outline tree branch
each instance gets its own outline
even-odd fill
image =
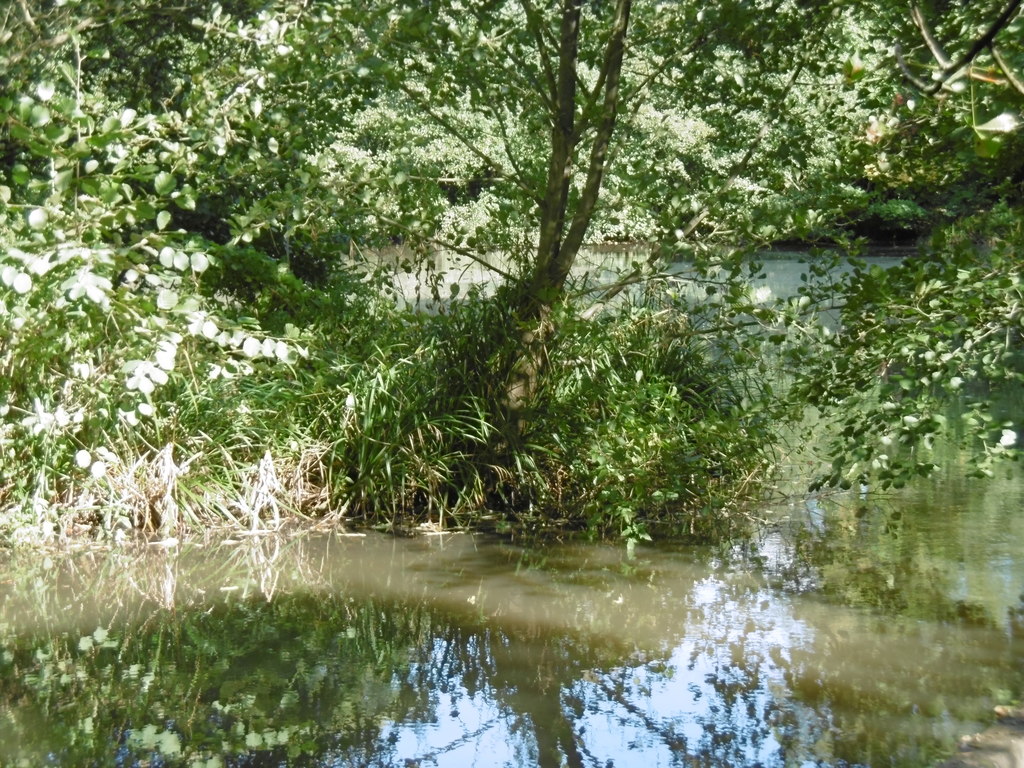
[[[981,37],[980,36],[958,62],[945,69],[951,75],[971,63],[981,51],[990,46],[998,34],[1011,22],[1013,17],[1021,6],[1022,0],[1010,0],[1007,6]]]
[[[493,114],[496,121],[501,135],[504,150],[507,158],[516,175],[523,182],[519,185],[522,190],[526,187],[526,181],[527,177],[522,167],[518,162],[513,151],[505,120],[501,110],[495,109]],[[542,199],[535,193],[530,194],[530,199],[538,206],[543,204]]]
[[[550,110],[554,107],[551,98],[549,86],[544,86],[540,83],[532,75],[526,74],[529,70],[526,61],[511,51],[506,51],[507,58],[518,68],[517,74],[521,74],[533,87],[534,92],[540,97],[545,107]]]
[[[580,31],[581,0],[563,0],[561,16],[556,96],[551,114],[551,146],[547,180],[542,208],[536,264],[530,293],[532,301],[549,286],[547,276],[549,267],[561,249],[576,143],[575,125],[578,43]]]
[[[769,120],[765,120],[760,130],[745,152],[743,156],[733,167],[729,176],[720,186],[715,195],[720,196],[730,189],[750,162],[758,148],[768,134],[773,123]],[[706,205],[695,214],[683,229],[682,238],[688,238],[710,212],[710,206]],[[784,102],[795,84],[806,63],[803,59],[795,67],[779,99],[780,103]]]
[[[462,247],[450,242],[433,237],[423,238],[424,242],[444,250],[448,250],[468,258],[509,281],[514,280],[514,275],[494,265],[481,256],[475,251]],[[398,221],[375,211],[374,215],[382,222],[394,227],[399,230],[408,232],[409,228]]]
[[[912,72],[903,54],[902,47],[898,42],[894,46],[894,52],[897,62],[897,64],[905,79],[913,85],[914,87],[923,92],[928,93],[932,85],[922,80]]]
[[[488,154],[482,150],[452,122],[435,110],[411,88],[399,79],[397,86],[406,96],[415,101],[418,107],[437,124],[444,129],[474,155],[488,165],[498,176],[503,178],[507,177],[502,166]],[[536,199],[536,194],[526,183],[525,179],[521,178],[514,172],[511,178],[514,183],[532,199]]]
[[[531,0],[520,0],[527,17],[527,23],[535,39],[548,87],[547,101],[552,109],[557,102],[558,90],[556,79],[547,48],[548,44],[544,37],[543,31],[538,21],[538,15]]]
[[[932,84],[926,84],[909,71],[898,45],[896,47],[897,60],[901,70],[911,83],[928,95],[934,95],[952,79],[956,78],[985,48],[991,48],[995,38],[1013,19],[1024,0],[1009,0],[1008,4],[982,35],[975,40],[967,51],[955,62],[951,62],[939,43],[934,39],[920,11],[915,5],[912,10],[912,16],[933,56],[941,68]]]
[[[920,9],[916,3],[911,6],[911,16],[921,35],[936,61],[944,68],[950,67],[951,61],[942,47],[935,38],[928,25]]]
[[[718,188],[716,195],[724,194],[735,182],[751,160],[754,154],[769,132],[772,123],[766,119],[761,129],[748,147],[742,158],[734,165],[729,175]],[[595,316],[616,296],[627,287],[644,278],[642,269],[637,267],[619,281],[607,287],[599,299],[583,314],[587,318]],[[680,239],[689,238],[699,225],[710,213],[710,205],[706,205],[694,215],[683,230]],[[779,99],[780,103],[784,101],[794,86],[806,63],[803,59],[796,66]],[[658,258],[658,250],[653,250],[647,260],[647,266],[653,267]]]
[[[997,65],[1011,86],[1020,94],[1024,96],[1024,81],[1018,78],[997,50],[993,42],[989,47],[989,51]]]
[[[628,0],[617,0],[612,31],[605,54],[602,68],[605,82],[605,87],[601,119],[592,147],[586,181],[568,233],[562,246],[565,255],[552,264],[550,272],[553,284],[560,285],[564,283],[576,253],[581,245],[598,199],[606,165],[608,151],[618,114],[621,72],[632,1]]]

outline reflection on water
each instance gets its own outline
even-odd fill
[[[0,765],[619,766],[923,766],[950,750],[958,735],[978,728],[992,705],[1021,697],[1024,654],[1019,594],[1024,585],[1020,478],[992,486],[950,480],[891,502],[864,500],[795,511],[758,541],[730,552],[677,548],[625,549],[603,545],[567,544],[536,548],[462,535],[404,540],[316,535],[177,548],[95,551],[60,560],[11,562],[0,586]]]

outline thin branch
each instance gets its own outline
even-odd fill
[[[70,41],[80,33],[103,25],[91,18],[87,18],[80,22],[70,30],[59,34],[51,38],[38,40],[32,45],[11,54],[7,58],[7,64],[16,64],[33,52],[33,48],[56,48]]]
[[[38,29],[32,17],[25,0],[19,0],[19,5],[22,11],[26,23],[32,31],[38,33]]]
[[[920,91],[927,93],[932,88],[932,84],[925,82],[912,72],[903,54],[902,47],[898,42],[894,46],[894,53],[896,58],[897,64],[905,79]]]
[[[766,119],[761,129],[748,147],[744,155],[733,167],[728,178],[719,187],[715,195],[721,195],[732,186],[752,159],[754,154],[770,130],[771,122]],[[627,287],[643,278],[643,270],[638,267],[618,282],[608,287],[598,300],[584,314],[585,318],[593,317],[608,305],[610,301]],[[699,225],[710,213],[710,205],[706,205],[693,216],[684,229],[681,239],[690,237]],[[806,64],[806,61],[800,61],[792,73],[779,99],[780,104],[784,102]],[[647,266],[653,267],[658,257],[658,250],[653,250],[647,261]]]
[[[911,7],[911,16],[921,35],[936,61],[944,68],[949,68],[951,65],[951,61],[939,42],[935,38],[924,17],[918,5],[914,4]]]
[[[981,51],[990,46],[999,32],[1008,25],[1020,7],[1023,0],[1010,0],[1007,6],[982,36],[978,38],[969,50],[958,62],[945,69],[951,75],[971,63]]]
[[[603,298],[590,306],[581,313],[581,317],[588,320],[592,318],[605,308],[608,300],[627,288],[635,285],[651,283],[658,280],[669,280],[676,276],[671,273],[663,271],[658,271],[644,274],[639,268],[634,270],[612,283],[592,286],[573,293],[572,298],[579,298],[602,290],[606,296],[610,293],[609,299]]]
[[[397,84],[398,88],[410,98],[414,100],[422,111],[473,154],[489,166],[501,177],[507,177],[502,166],[488,154],[481,149],[453,123],[435,110],[411,88],[400,80]],[[524,179],[513,173],[512,178],[516,185],[532,199],[536,199],[535,193],[526,183]]]
[[[707,39],[698,38],[693,39],[689,45],[674,57],[664,57],[662,61],[641,79],[628,93],[624,100],[631,105],[630,114],[637,114],[640,107],[644,102],[644,95],[655,81],[674,65],[681,62],[683,58],[693,54],[707,43]]]
[[[548,44],[538,21],[538,14],[530,0],[521,0],[522,7],[527,16],[527,20],[530,31],[534,35],[548,87],[547,99],[551,108],[557,103],[558,93],[557,83],[548,50]]]
[[[510,138],[502,111],[496,108],[493,113],[499,128],[506,157],[518,179],[522,180],[521,189],[525,188],[527,176],[523,168],[518,162],[516,157],[513,151]],[[541,205],[544,201],[535,192],[530,195],[531,200],[537,205]]]
[[[546,108],[550,111],[553,107],[552,103],[550,99],[549,89],[545,87],[533,76],[529,72],[529,68],[525,60],[511,51],[506,51],[506,55],[510,62],[517,67],[516,74],[518,74],[527,80],[533,88],[534,91],[541,99]]]
[[[740,174],[744,171],[770,130],[772,122],[766,119],[757,135],[748,147],[744,155],[734,166],[729,176],[720,186],[715,195],[720,196],[727,192],[738,179]],[[683,230],[682,238],[688,238],[710,212],[710,206],[706,205],[694,215]],[[805,61],[800,61],[793,71],[779,99],[780,104],[785,101],[796,82],[806,63]]]
[[[478,264],[511,282],[516,278],[513,274],[494,265],[474,251],[452,243],[431,237],[426,239],[425,242],[440,248],[451,251],[470,259]]]
[[[1024,81],[1018,78],[997,50],[993,42],[989,47],[989,51],[997,65],[1011,86],[1019,93],[1024,95]]]
[[[451,251],[468,258],[509,281],[515,280],[514,275],[494,265],[474,251],[444,240],[433,237],[423,238],[423,242],[442,249]],[[408,227],[396,220],[375,212],[375,216],[382,222],[396,228],[401,231],[410,231]]]
[[[1024,0],[1009,0],[1008,4],[982,35],[975,40],[967,51],[955,62],[950,62],[944,51],[932,35],[919,10],[915,7],[912,13],[927,46],[941,68],[932,84],[927,84],[912,74],[903,58],[900,48],[896,46],[897,61],[905,77],[916,87],[928,95],[934,95],[952,79],[956,79],[965,68],[969,66],[980,53],[987,48],[991,48],[996,36],[1011,22]]]

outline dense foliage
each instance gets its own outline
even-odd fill
[[[988,455],[1014,455],[1018,422],[991,409],[993,386],[1019,379],[1021,173],[1019,4],[990,8],[812,7],[782,0],[722,4],[469,2],[427,3],[237,2],[169,7],[153,0],[122,6],[94,0],[47,4],[24,1],[1,18],[0,142],[0,507],[4,531],[49,535],[80,524],[175,531],[180,524],[219,521],[256,528],[288,511],[382,523],[467,521],[487,514],[540,521],[560,518],[637,537],[646,518],[664,518],[694,532],[729,531],[769,470],[779,429],[809,402],[842,415],[831,482],[848,482],[877,468],[887,482],[927,468],[931,460],[877,448],[880,439],[917,447],[949,419],[942,395],[965,393],[963,433]],[[864,268],[789,305],[750,291],[752,246],[785,240],[842,241],[863,234],[889,239],[922,234],[942,225],[925,258],[884,274]],[[583,241],[643,244],[611,290],[600,290],[576,260]],[[806,311],[846,295],[841,334],[824,335]],[[473,289],[437,264],[455,254],[490,271]],[[787,400],[772,381],[778,342],[797,375]],[[665,276],[666,263],[686,257],[695,271]],[[408,308],[422,291],[433,313]]]

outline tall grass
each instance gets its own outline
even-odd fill
[[[219,526],[258,531],[292,518],[393,528],[475,525],[485,521],[580,527],[599,533],[643,537],[650,522],[669,522],[676,531],[705,536],[725,532],[744,519],[737,501],[753,492],[767,464],[768,431],[740,409],[744,371],[709,347],[689,328],[685,309],[666,303],[625,304],[591,321],[567,309],[557,319],[558,330],[548,351],[549,369],[524,433],[512,432],[505,422],[503,397],[518,330],[500,301],[472,295],[435,315],[415,315],[395,308],[370,285],[346,280],[331,291],[310,292],[309,303],[272,322],[299,326],[307,356],[291,364],[257,365],[243,375],[209,377],[213,361],[201,345],[182,342],[173,379],[154,394],[153,419],[133,427],[115,419],[103,426],[105,470],[93,475],[69,468],[53,473],[53,511],[59,532],[85,527],[105,536],[136,529],[168,536]],[[11,510],[24,500],[10,492],[0,502]]]

